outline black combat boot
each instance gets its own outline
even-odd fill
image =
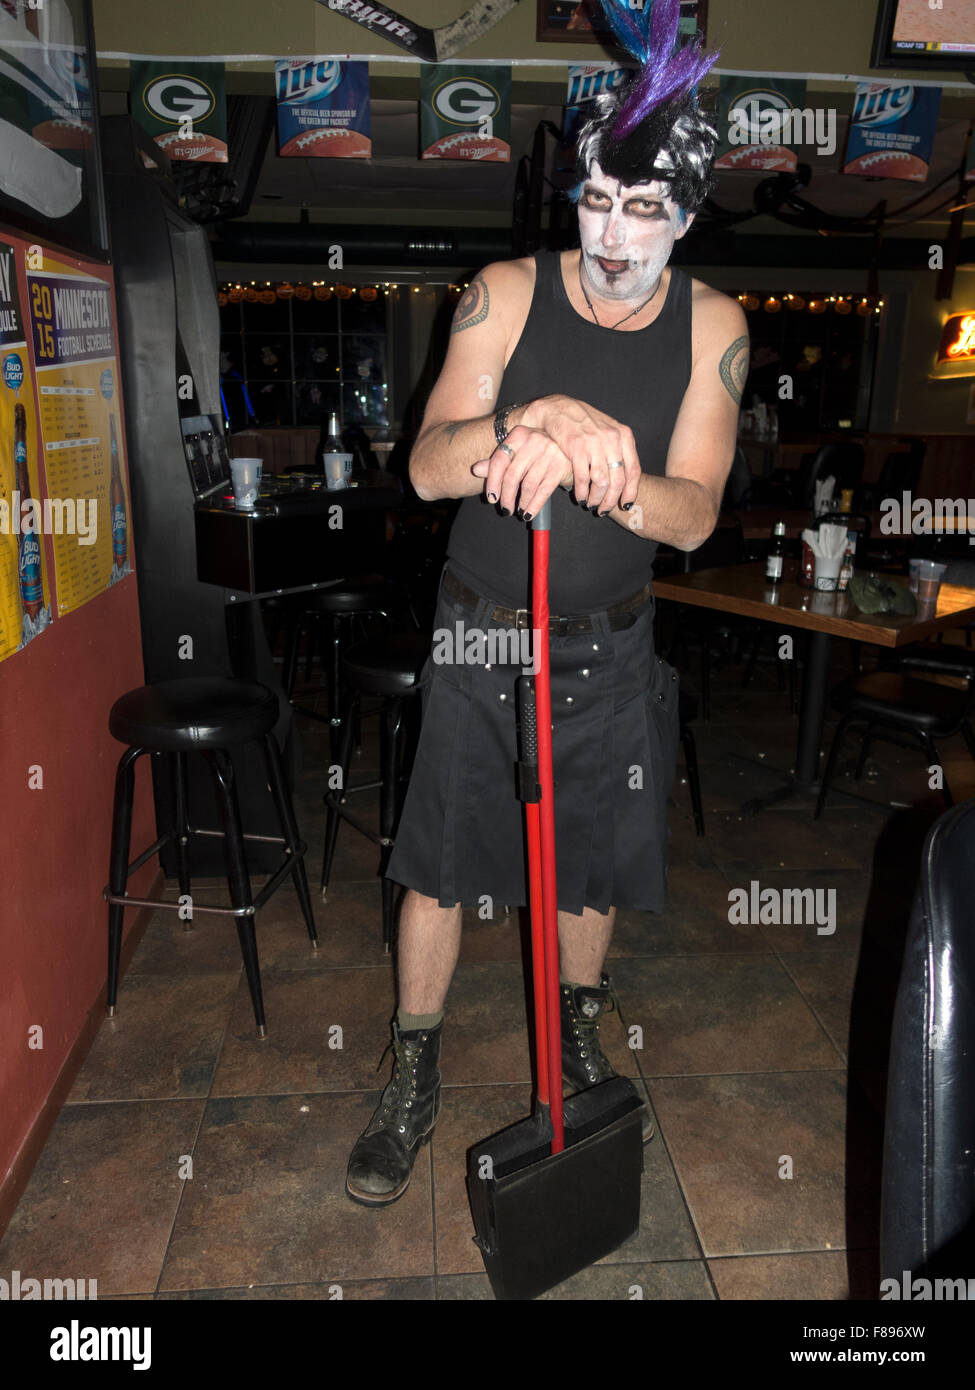
[[[409,1184],[418,1150],[431,1137],[440,1109],[440,1059],[442,1022],[434,1028],[403,1032],[394,1021],[392,1030],[395,1061],[392,1077],[369,1124],[353,1148],[348,1165],[346,1188],[348,1196],[359,1204],[374,1207],[390,1204],[402,1196]]]
[[[618,1007],[608,976],[603,972],[599,986],[575,985],[560,982],[562,1042],[562,1079],[576,1093],[614,1078],[618,1075],[603,1052],[599,1041],[599,1019],[602,1013]],[[642,1138],[645,1143],[653,1136],[654,1128],[648,1109],[643,1122]]]

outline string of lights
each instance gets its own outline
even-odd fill
[[[262,286],[254,280],[248,282],[227,282],[218,286],[217,302],[221,308],[230,303],[248,302],[269,305],[277,301],[295,298],[301,301],[327,301],[334,296],[347,301],[356,295],[364,302],[374,302],[381,294],[388,296],[391,292],[408,288],[395,282],[378,282],[374,284],[351,285],[321,281],[303,282],[277,282],[265,281]],[[468,282],[448,285],[448,293],[458,297],[468,286]],[[412,294],[419,294],[422,287],[412,285]]]

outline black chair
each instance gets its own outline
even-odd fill
[[[854,776],[860,781],[871,744],[874,738],[908,747],[922,747],[929,767],[940,764],[934,739],[951,737],[961,731],[971,754],[975,759],[975,736],[968,721],[975,702],[975,687],[961,690],[899,672],[882,670],[839,685],[833,694],[833,705],[844,712],[834,735],[814,815],[818,819],[822,812],[834,773],[840,748],[849,729],[862,726],[864,734]],[[942,794],[948,807],[954,804],[946,779],[942,777]]]
[[[892,1025],[884,1135],[880,1246],[881,1276],[902,1288],[904,1278],[963,1278],[968,1289],[975,1265],[975,912],[975,803],[970,801],[942,815],[926,836],[922,857],[922,869],[905,948]]]
[[[914,494],[917,490],[923,465],[927,442],[921,439],[911,439],[908,451],[892,451],[887,454],[876,483],[868,485],[862,489],[861,506],[867,510],[878,510],[884,498],[892,497],[899,500],[904,492]]]
[[[129,876],[171,842],[175,844],[181,898],[191,893],[191,837],[223,834],[231,908],[205,905],[192,898],[192,911],[234,916],[259,1036],[267,1036],[255,931],[255,915],[287,875],[292,876],[313,948],[318,944],[303,858],[307,846],[301,841],[273,728],[279,716],[277,696],[264,685],[229,679],[192,678],[162,682],[130,691],[114,703],[108,723],[113,737],[127,746],[117,768],[112,832],[109,884],[104,893],[109,909],[108,1013],[114,1015],[117,1001],[124,909],[129,904],[180,910],[181,903],[130,897],[126,890]],[[144,753],[169,761],[174,785],[175,824],[129,864],[135,764]],[[262,744],[269,784],[283,832],[281,837],[254,836],[243,831],[229,749],[251,742]],[[224,828],[222,832],[191,828],[188,818],[187,755],[200,753],[212,771]],[[284,859],[256,895],[252,895],[244,841],[270,838],[284,846]]]
[[[324,794],[327,816],[323,850],[321,892],[326,892],[332,868],[340,819],[346,819],[355,829],[381,847],[379,873],[383,875],[394,841],[394,834],[401,807],[400,788],[405,763],[403,731],[405,719],[417,685],[418,675],[430,652],[431,638],[426,634],[406,633],[365,640],[349,649],[342,660],[342,676],[346,693],[342,719],[342,737],[337,763],[342,773],[339,787]],[[354,723],[363,696],[381,698],[380,779],[351,788],[348,783]],[[344,803],[350,794],[373,789],[381,787],[379,835],[374,833],[347,810]],[[385,951],[391,950],[395,885],[383,876],[382,885],[382,920]]]

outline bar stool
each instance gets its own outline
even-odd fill
[[[117,999],[124,910],[127,905],[151,906],[179,910],[181,903],[133,897],[126,892],[129,876],[168,844],[175,842],[180,896],[190,895],[190,842],[193,835],[223,835],[232,908],[192,903],[193,912],[232,915],[235,921],[259,1036],[267,1036],[255,930],[255,915],[288,874],[292,876],[313,948],[318,945],[303,857],[306,847],[300,838],[280,755],[272,730],[278,718],[278,697],[264,685],[222,678],[192,678],[166,681],[130,691],[113,704],[108,725],[114,738],[127,746],[118,763],[115,788],[109,884],[104,893],[109,909],[108,1014],[114,1016]],[[129,864],[135,764],[144,753],[169,760],[174,782],[176,823]],[[283,832],[283,837],[248,835],[242,829],[233,765],[227,749],[250,742],[262,743],[269,784]],[[187,755],[200,752],[212,771],[224,827],[223,831],[192,829],[188,819]],[[284,860],[256,895],[252,896],[244,843],[248,838],[285,845]]]
[[[347,650],[341,666],[346,695],[338,764],[341,769],[341,789],[327,792],[323,798],[327,809],[321,888],[326,892],[333,861],[340,818],[348,821],[355,829],[381,847],[379,873],[383,874],[394,842],[393,837],[400,809],[399,793],[402,731],[407,705],[416,688],[418,674],[430,652],[431,638],[428,634],[408,633],[364,641]],[[380,780],[355,787],[347,786],[354,722],[363,696],[381,697]],[[372,789],[381,787],[380,830],[378,837],[342,805],[350,793]],[[382,877],[382,920],[385,952],[391,949],[395,888],[391,881]]]
[[[336,758],[340,739],[342,696],[341,690],[342,656],[352,643],[356,619],[377,615],[388,621],[398,609],[401,601],[392,583],[382,575],[367,574],[301,597],[301,610],[293,616],[289,626],[285,657],[283,681],[288,698],[292,700],[297,671],[301,633],[306,624],[310,624],[306,657],[306,681],[310,676],[316,637],[320,638],[323,666],[325,662],[325,639],[321,629],[327,619],[329,631],[327,701],[327,714],[324,718],[314,710],[301,706],[294,706],[309,716],[328,723],[331,729],[331,755]]]

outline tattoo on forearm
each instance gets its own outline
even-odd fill
[[[470,423],[469,419],[460,421],[450,422],[446,423],[444,427],[448,438],[448,443],[452,443],[455,436],[465,425]]]
[[[740,405],[749,365],[748,346],[748,337],[743,335],[734,341],[723,354],[719,366],[719,370],[722,381],[735,403]]]
[[[482,276],[478,275],[470,284],[458,303],[451,328],[451,334],[485,321],[488,314],[489,306],[489,295],[487,286]]]

